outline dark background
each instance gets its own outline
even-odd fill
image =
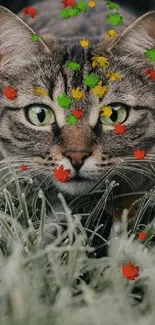
[[[155,0],[115,0],[111,2],[120,4],[121,6],[129,9],[129,10],[134,12],[138,16],[149,11],[154,10],[155,10]],[[33,6],[34,3],[39,2],[43,2],[43,0],[4,0],[0,0],[0,5],[2,5],[6,7],[15,13],[18,13],[22,8],[30,6]],[[59,1],[60,1],[61,4],[61,0],[56,0]],[[50,0],[51,2],[53,1],[51,0]]]

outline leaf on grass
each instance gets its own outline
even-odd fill
[[[23,164],[19,167],[24,171],[27,170],[27,165]]]
[[[134,154],[137,159],[143,160],[145,158],[146,154],[146,153],[145,149],[140,150],[140,148],[136,148],[138,149],[134,151]]]

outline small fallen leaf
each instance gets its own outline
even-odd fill
[[[108,90],[108,86],[101,86],[100,84],[98,85],[94,88],[92,89],[94,90],[92,90],[94,94],[100,98],[101,98],[106,95]]]
[[[149,69],[148,69],[144,71],[144,74],[149,74],[149,78],[153,81],[155,81],[155,70]]]
[[[27,165],[23,164],[19,167],[24,171],[27,170]]]
[[[147,238],[147,234],[143,232],[142,232],[138,233],[138,235],[139,239],[144,240]]]
[[[109,39],[114,38],[118,37],[117,36],[117,32],[114,30],[109,30],[106,34]]]
[[[139,272],[139,266],[134,266],[133,268],[132,263],[131,261],[126,265],[122,265],[122,272],[124,277],[128,279],[133,281],[134,280],[138,277],[139,277],[139,274],[136,272]]]
[[[113,112],[111,107],[109,106],[104,106],[106,107],[102,107],[100,110],[101,112],[100,116],[105,116],[110,117],[112,115],[112,111]]]
[[[77,89],[72,89],[72,96],[75,100],[79,101],[80,100],[84,97],[84,91],[82,91],[81,92],[80,87],[75,88]]]
[[[80,40],[80,43],[83,48],[88,48],[90,45],[90,41],[87,39],[84,39]]]
[[[92,57],[91,60],[93,60],[92,65],[92,67],[94,67],[98,65],[102,68],[106,68],[104,67],[109,66],[109,63],[107,58],[105,57],[101,57],[103,56],[99,57]]]
[[[91,87],[89,88],[94,88],[98,83],[100,81],[100,77],[96,75],[93,73],[86,75],[84,79],[87,86]]]
[[[126,129],[126,125],[122,125],[121,123],[116,124],[118,125],[114,125],[114,129],[117,134],[123,135],[125,133]]]
[[[96,1],[94,0],[92,0],[88,2],[88,5],[93,8],[94,7],[96,6]]]
[[[36,41],[40,38],[39,37],[37,34],[33,34],[32,36],[32,40],[35,41]]]
[[[23,8],[23,16],[26,16],[28,13],[31,17],[32,18],[34,19],[37,14],[38,16],[38,12],[36,8],[28,7],[27,8]]]
[[[69,115],[67,115],[67,123],[71,126],[75,125],[78,119],[75,115],[71,114]]]
[[[69,177],[71,170],[69,169],[64,170],[64,166],[62,164],[57,170],[55,167],[54,171],[54,175],[57,180],[64,183],[65,182],[71,179],[70,175]]]
[[[57,100],[60,107],[65,108],[63,109],[67,109],[71,108],[72,104],[72,99],[71,97],[67,97],[67,94],[65,92],[60,96],[58,96]]]
[[[143,160],[145,158],[146,154],[146,153],[145,149],[140,150],[140,148],[136,148],[138,149],[134,151],[134,154],[137,159]]]
[[[4,88],[3,92],[5,97],[8,99],[13,100],[16,98],[17,98],[17,89],[13,89],[11,85],[9,86],[7,87],[9,88]]]
[[[80,64],[77,63],[72,61],[67,61],[65,65],[67,66],[65,67],[69,67],[72,71],[75,71],[80,70],[81,66],[80,68]]]
[[[111,79],[109,80],[115,81],[123,79],[122,78],[122,76],[117,73],[111,72],[105,75]]]
[[[75,0],[62,0],[63,8],[71,7],[74,8],[76,4]]]
[[[71,113],[77,117],[77,119],[81,119],[83,117],[84,111],[77,108],[72,110],[71,109]]]

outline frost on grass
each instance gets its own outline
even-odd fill
[[[56,212],[50,201],[50,194],[40,189],[28,178],[17,178],[16,173],[7,160],[12,176],[12,181],[1,187],[0,192],[0,324],[7,325],[97,325],[127,325],[154,325],[155,313],[155,249],[153,243],[153,238],[155,231],[155,224],[154,219],[150,220],[148,216],[143,217],[149,206],[154,207],[154,189],[143,197],[133,223],[128,228],[127,223],[128,210],[124,210],[121,223],[121,232],[118,236],[113,227],[108,236],[104,236],[107,225],[103,223],[101,216],[106,205],[107,200],[116,184],[112,182],[106,182],[105,190],[100,193],[100,198],[96,201],[92,210],[87,214],[75,213],[76,205],[84,207],[84,196],[74,200],[68,205],[64,197],[60,193],[57,199],[60,203],[62,213]],[[124,277],[122,273],[122,265],[126,265],[130,261],[139,267],[139,276],[133,282]],[[95,236],[99,239],[99,244],[102,248],[107,247],[107,254],[100,258],[95,258],[93,243]],[[141,230],[147,234],[146,240],[140,240],[137,235]],[[91,205],[88,196],[85,204]],[[82,217],[86,217],[85,226],[82,222]]]

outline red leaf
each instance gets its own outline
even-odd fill
[[[75,0],[62,0],[63,8],[71,7],[74,8],[76,4]]]
[[[146,154],[146,153],[145,149],[140,150],[140,148],[136,148],[138,149],[134,151],[134,154],[137,159],[143,160],[145,158]]]
[[[5,97],[11,100],[14,100],[17,96],[17,89],[13,89],[12,86],[8,86],[8,88],[4,88],[3,92]]]
[[[149,69],[148,69],[144,71],[144,74],[149,74],[150,75],[149,78],[153,81],[155,81],[155,70]]]
[[[70,112],[77,117],[79,119],[83,117],[84,111],[83,110],[79,110],[78,108],[75,109]]]
[[[72,170],[68,169],[64,170],[64,166],[62,164],[57,170],[55,167],[54,171],[54,175],[57,180],[64,183],[65,182],[71,179],[71,177],[69,175],[71,171]]]
[[[133,268],[132,263],[131,261],[125,266],[126,265],[122,265],[122,270],[123,276],[130,280],[132,280],[132,281],[136,279],[134,278],[136,278],[140,275],[137,273],[139,270],[139,266],[134,266]]]
[[[23,16],[26,16],[28,14],[34,19],[36,15],[38,15],[37,9],[36,8],[28,7],[27,8],[23,8]]]
[[[20,167],[23,171],[27,170],[27,166],[24,164],[23,163]]]
[[[118,125],[114,125],[114,128],[116,133],[121,135],[125,133],[126,129],[126,125],[122,125],[121,123],[116,124]]]
[[[139,239],[144,240],[147,238],[147,234],[143,232],[142,232],[138,233],[138,235]]]

